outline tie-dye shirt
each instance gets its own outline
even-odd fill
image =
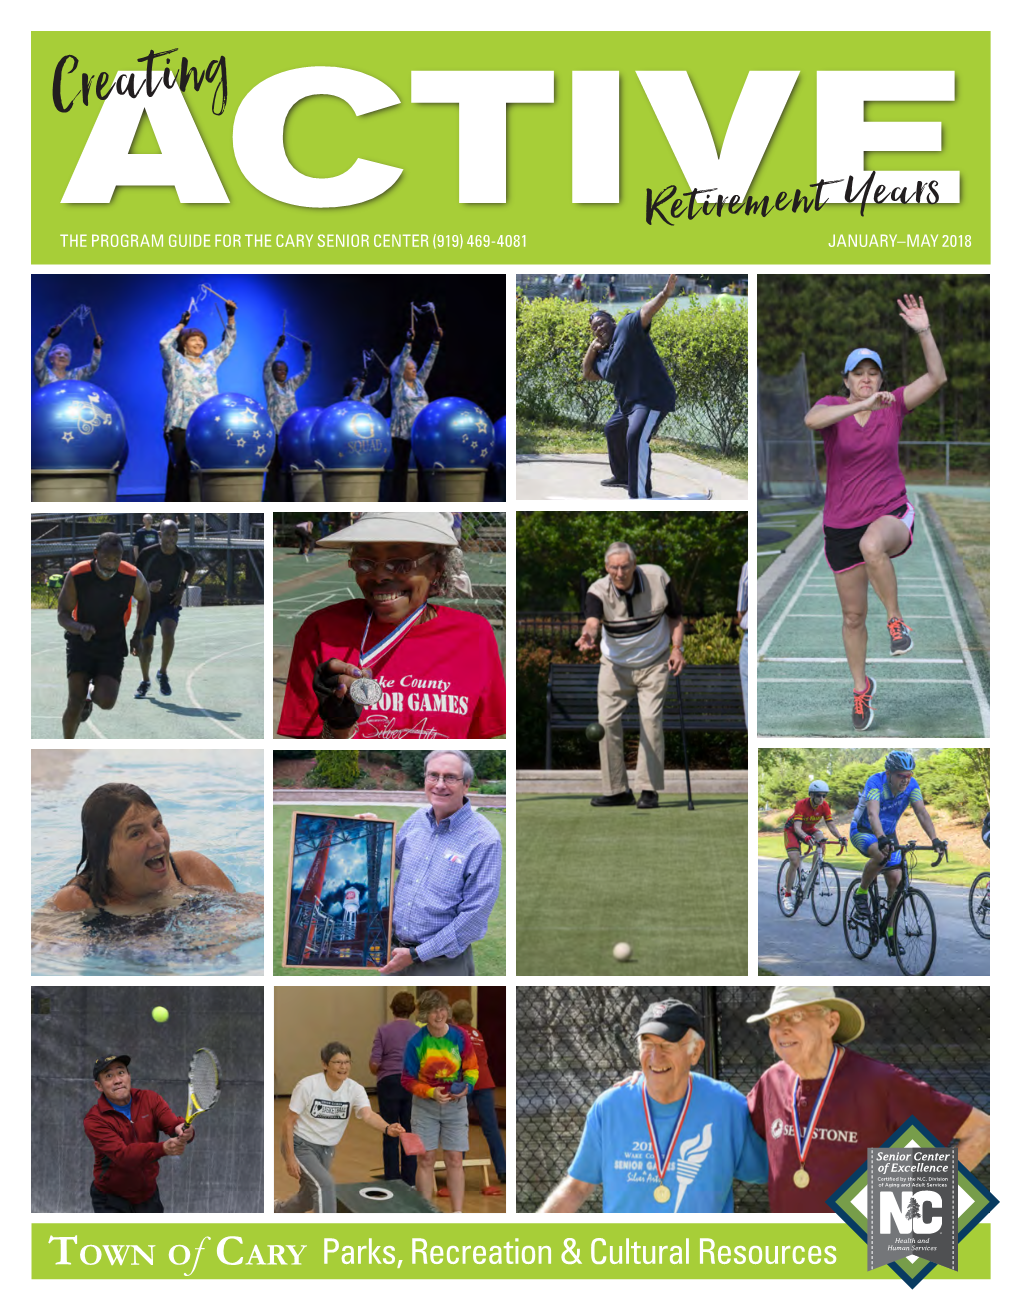
[[[311,370],[312,360],[312,353],[310,349],[304,350],[304,367],[302,373],[289,377],[281,384],[275,379],[272,368],[281,347],[277,346],[272,350],[265,363],[263,371],[263,379],[268,411],[277,434],[290,416],[297,411],[296,390],[307,380]]]
[[[83,381],[91,378],[98,368],[101,360],[101,351],[94,347],[90,363],[84,366],[67,370],[62,377],[58,377],[48,365],[47,356],[52,345],[48,337],[38,349],[33,358],[33,373],[40,387],[62,381]]]
[[[391,368],[391,386],[392,408],[390,434],[393,440],[410,440],[414,420],[430,401],[424,385],[429,376],[438,352],[439,344],[437,339],[432,344],[413,382],[404,379],[404,368],[410,356],[412,343],[408,342]]]
[[[196,359],[184,356],[175,347],[180,328],[174,327],[160,339],[160,350],[163,361],[170,368],[170,382],[164,418],[164,430],[186,429],[191,416],[201,403],[218,394],[217,369],[230,353],[236,341],[236,327],[228,322],[221,343]]]
[[[450,1024],[442,1037],[432,1036],[425,1026],[409,1041],[405,1050],[401,1082],[404,1089],[421,1098],[434,1098],[437,1086],[445,1088],[452,1082],[465,1081],[474,1089],[479,1077],[478,1062],[469,1036],[464,1030]]]

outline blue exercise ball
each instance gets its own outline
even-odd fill
[[[506,464],[506,419],[504,415],[494,424],[494,448],[491,461],[491,467],[505,472]]]
[[[122,473],[128,461],[129,455],[129,444],[126,438],[125,438],[118,468],[118,473]]]
[[[190,459],[203,470],[228,469],[253,471],[268,466],[275,448],[275,430],[267,412],[255,399],[239,392],[214,395],[197,407],[187,425],[186,448]]]
[[[412,449],[419,466],[429,470],[481,470],[488,467],[494,450],[493,426],[487,414],[473,401],[455,397],[447,397],[428,404],[415,419],[411,435]]]
[[[109,393],[90,382],[64,381],[43,386],[33,394],[31,419],[32,469],[48,470],[112,469],[117,462],[126,443],[126,433],[123,415],[117,403]]]
[[[322,411],[316,420],[311,433],[312,456],[326,468],[342,472],[382,469],[390,452],[389,423],[372,406],[347,399],[339,402]]]
[[[303,469],[313,468],[314,460],[311,443],[311,434],[315,421],[322,412],[320,407],[310,407],[298,410],[285,421],[279,434],[280,455],[283,466],[288,468],[292,466]]]

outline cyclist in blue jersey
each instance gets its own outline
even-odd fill
[[[893,894],[901,879],[902,854],[889,848],[889,838],[895,838],[897,824],[908,806],[912,807],[922,828],[936,850],[945,850],[945,842],[940,841],[924,804],[920,787],[913,775],[915,764],[914,756],[907,750],[893,750],[885,759],[885,770],[869,777],[862,791],[850,825],[850,841],[867,859],[854,900],[853,911],[858,920],[867,923],[870,918],[868,891],[880,871],[884,874],[889,895]],[[887,927],[887,947],[892,954],[892,926]]]

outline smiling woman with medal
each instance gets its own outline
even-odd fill
[[[602,1186],[602,1213],[733,1213],[733,1177],[752,1183],[764,1182],[767,1171],[765,1148],[753,1130],[744,1096],[728,1084],[692,1071],[706,1045],[699,1032],[703,1020],[688,1004],[669,997],[650,1005],[640,1019],[638,1034],[641,1074],[611,1088],[598,1097],[588,1114],[580,1146],[566,1176],[541,1207],[540,1213],[576,1213],[598,1186]]]
[[[371,739],[411,737],[422,739],[488,738],[505,736],[505,682],[493,629],[482,615],[435,603],[436,599],[453,594],[453,578],[463,567],[452,525],[452,513],[366,512],[353,525],[320,540],[317,548],[349,550],[349,566],[364,597],[329,606],[306,618],[295,639],[279,728],[280,736]]]
[[[878,1147],[913,1116],[942,1142],[958,1141],[960,1163],[973,1169],[989,1151],[990,1120],[986,1114],[890,1065],[845,1048],[865,1031],[865,1018],[857,1004],[836,996],[832,987],[775,987],[769,1007],[746,1021],[767,1021],[770,1041],[779,1060],[760,1078],[748,1097],[752,1123],[768,1148],[770,1210],[774,1212],[830,1212],[827,1199],[866,1162],[868,1147]]]

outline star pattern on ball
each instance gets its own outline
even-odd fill
[[[236,444],[238,447],[242,448],[247,444],[246,440],[243,436],[236,439]]]
[[[260,445],[256,447],[255,455],[258,457],[264,456],[266,449],[265,445]]]
[[[477,441],[473,441],[472,443],[471,441],[471,448],[473,449],[477,449],[478,447],[478,443]]]
[[[62,438],[65,442],[69,443],[75,439],[72,433],[64,433]]]
[[[258,417],[257,411],[251,408],[247,408],[242,411],[242,417],[251,421],[256,421]]]
[[[476,420],[475,426],[477,431],[484,432],[487,430],[487,423],[484,419]]]

